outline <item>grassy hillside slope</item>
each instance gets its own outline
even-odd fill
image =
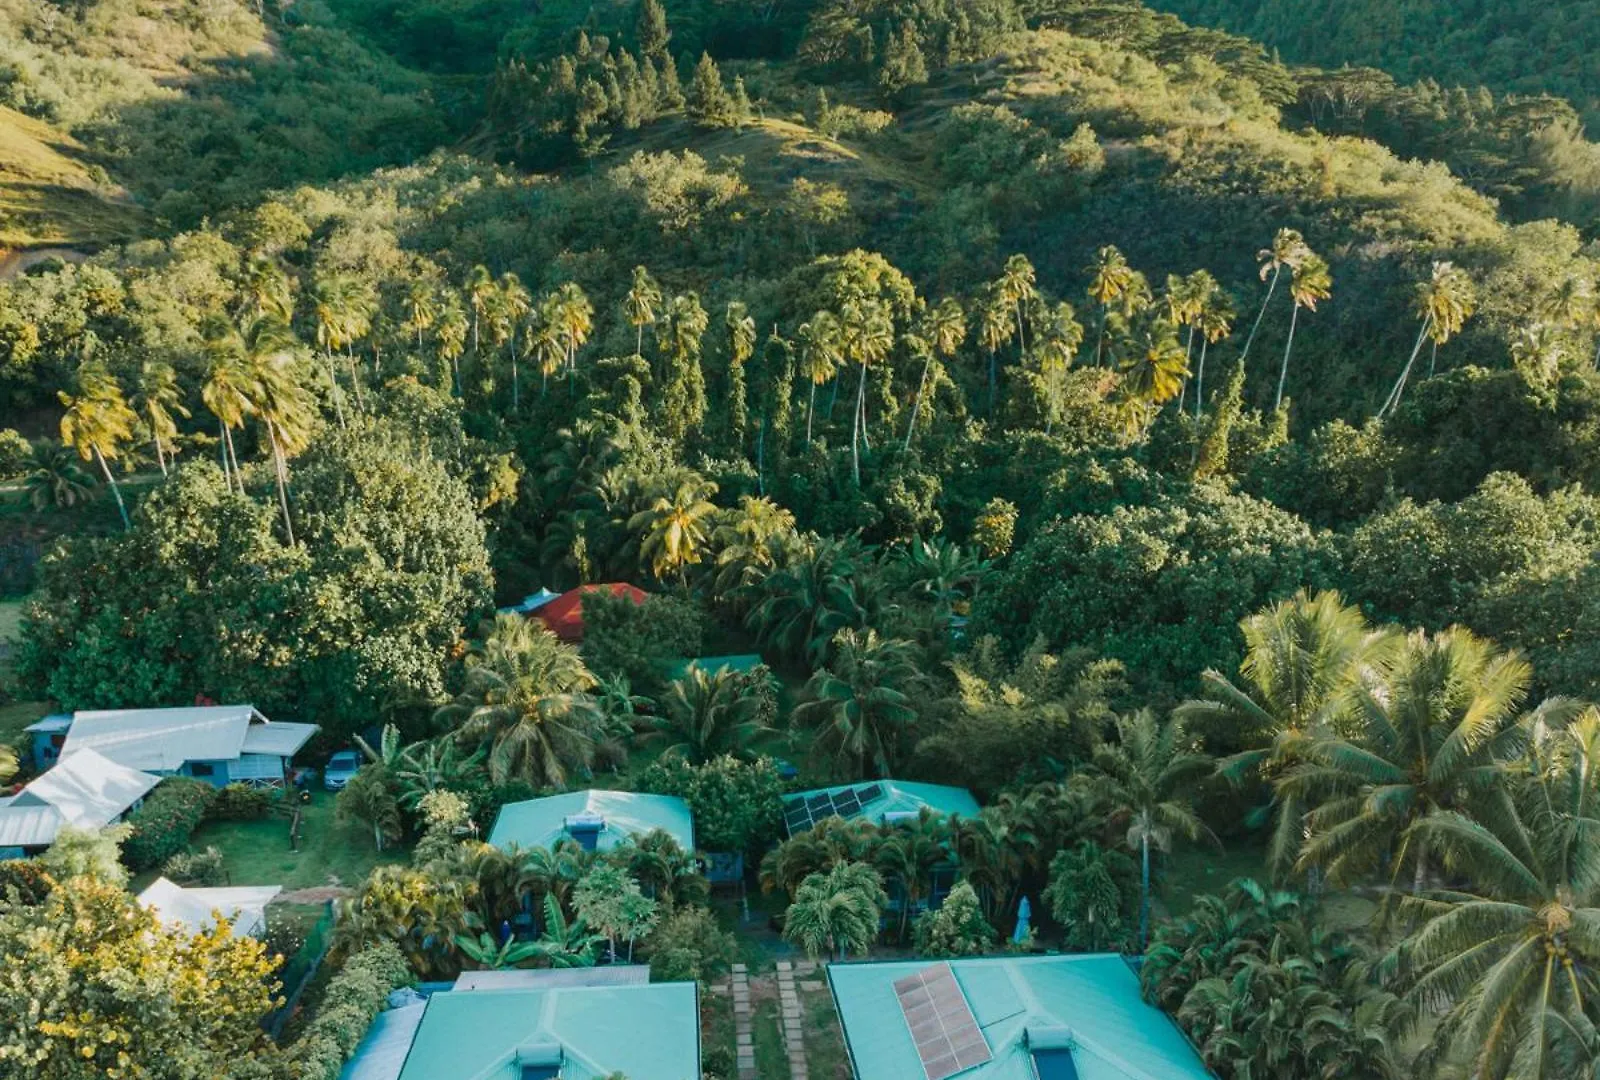
[[[126,193],[103,179],[104,174],[89,165],[87,151],[79,142],[32,118],[0,105],[0,259],[10,250],[48,246],[72,247],[103,244],[127,238],[139,227],[140,213],[126,201]]]

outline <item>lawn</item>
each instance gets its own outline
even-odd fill
[[[23,608],[25,601],[21,599],[0,601],[0,642],[16,641],[19,635]]]
[[[313,793],[311,802],[305,806],[300,851],[289,849],[289,818],[275,816],[259,822],[216,822],[202,825],[190,841],[195,849],[214,846],[223,853],[225,870],[231,885],[282,885],[286,891],[329,885],[358,886],[378,863],[406,862],[409,852],[403,847],[389,847],[381,854],[376,851],[370,831],[359,825],[335,821],[335,795],[321,791]]]

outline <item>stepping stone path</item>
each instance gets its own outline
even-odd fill
[[[804,1046],[803,1023],[803,1013],[794,978],[795,973],[793,964],[789,961],[778,961],[776,965],[783,1032],[790,1068],[791,1080],[809,1080]]]
[[[731,988],[735,1026],[736,1048],[736,1066],[739,1080],[756,1080],[757,1076],[753,1040],[752,1009],[747,965],[741,963],[731,966]]]

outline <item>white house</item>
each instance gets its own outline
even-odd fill
[[[234,937],[259,937],[266,932],[266,907],[281,891],[281,886],[249,887],[188,888],[179,886],[164,877],[159,877],[137,897],[139,904],[155,912],[163,924],[195,932],[214,926],[218,914],[231,920],[231,932]]]
[[[232,782],[275,787],[287,787],[291,757],[318,731],[318,725],[270,721],[253,706],[242,705],[144,709],[80,711],[69,717],[50,717],[29,729],[36,736],[36,757],[42,744],[56,750],[62,759],[88,748],[125,767],[159,775],[181,775],[203,780],[220,787]]]
[[[93,830],[119,821],[138,805],[145,795],[159,782],[159,777],[117,763],[91,749],[82,749],[63,757],[53,768],[27,784],[17,795],[0,800],[0,858],[14,858],[38,853],[48,847],[64,825]]]

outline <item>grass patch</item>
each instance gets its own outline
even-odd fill
[[[222,852],[228,880],[233,885],[282,885],[286,891],[329,885],[358,886],[377,864],[404,862],[409,856],[406,848],[387,848],[381,855],[375,849],[370,831],[358,825],[335,820],[335,796],[327,792],[315,792],[305,808],[300,851],[290,850],[288,816],[273,816],[258,822],[214,822],[200,826],[190,842],[195,849],[213,846]]]
[[[755,1053],[756,1071],[761,1080],[786,1080],[791,1074],[781,1024],[779,1004],[774,998],[753,1004],[753,1038]]]
[[[1211,847],[1185,845],[1166,857],[1165,872],[1156,887],[1156,914],[1158,918],[1164,913],[1179,918],[1190,910],[1196,896],[1204,894],[1220,894],[1231,880],[1242,877],[1253,878],[1266,884],[1265,849],[1252,845],[1234,844],[1220,852]]]
[[[13,745],[23,738],[23,733],[25,728],[49,713],[49,707],[47,702],[19,702],[7,705],[0,705],[0,744]]]
[[[849,1080],[851,1069],[836,1009],[830,993],[825,989],[820,992],[802,993],[808,1073],[813,1080]],[[815,977],[826,982],[823,972],[819,970]]]
[[[22,616],[25,601],[21,599],[0,601],[0,642],[13,642],[19,639]]]
[[[93,245],[131,237],[140,219],[138,210],[122,200],[125,194],[103,180],[85,163],[86,150],[74,140],[37,120],[0,106],[0,159],[6,166],[0,173],[0,256],[5,250],[52,246]]]

